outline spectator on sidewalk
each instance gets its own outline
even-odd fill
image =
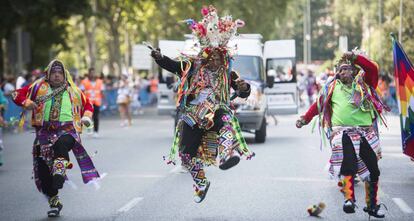
[[[81,89],[86,95],[93,105],[93,119],[94,131],[93,136],[95,137],[99,137],[99,119],[100,107],[101,107],[104,94],[103,95],[104,88],[104,84],[102,80],[96,76],[95,69],[90,67],[88,71],[88,75],[85,79],[81,81]]]

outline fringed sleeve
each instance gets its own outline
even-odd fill
[[[318,111],[317,102],[314,102],[309,108],[307,112],[303,115],[303,117],[308,124],[311,120],[312,120],[314,116],[318,115]]]
[[[92,104],[85,94],[79,90],[80,94],[81,92],[82,106],[83,106],[82,113],[81,112],[82,116],[86,115],[84,116],[92,117],[93,110],[93,106]]]
[[[21,106],[23,106],[25,101],[26,101],[28,94],[30,90],[30,86],[32,85],[28,85],[26,86],[21,88],[13,92],[12,93],[12,99],[16,105]]]

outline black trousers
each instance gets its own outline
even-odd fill
[[[351,140],[349,136],[344,133],[342,138],[343,150],[343,160],[340,171],[341,175],[350,176],[357,175],[357,159],[355,150]],[[367,167],[370,173],[370,181],[377,182],[379,178],[380,174],[377,156],[370,146],[366,139],[362,137],[360,147],[359,155],[360,157]]]
[[[94,105],[92,106],[94,107],[93,114],[93,118],[94,128],[94,132],[98,132],[99,128],[99,120],[100,106]]]
[[[37,166],[38,176],[41,182],[41,189],[44,194],[50,197],[54,196],[58,194],[58,189],[53,188],[53,178],[49,167],[45,161],[41,157],[37,157]],[[70,135],[62,135],[56,142],[52,147],[54,152],[54,159],[59,158],[64,158],[69,161],[69,156],[68,152],[71,150],[75,143],[75,139]],[[38,153],[37,155],[39,156],[40,148],[37,148]]]
[[[201,143],[202,137],[206,130],[202,129],[200,129],[196,124],[192,127],[187,124],[185,122],[183,123],[182,132],[181,144],[180,147],[182,148],[180,151],[185,154],[190,154],[188,155],[192,158],[196,156],[198,149]],[[223,123],[222,117],[224,114],[224,110],[220,109],[215,112],[214,120],[214,124],[213,127],[208,130],[210,131],[214,131],[218,133],[220,129],[224,126],[224,121]]]

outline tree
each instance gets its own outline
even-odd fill
[[[50,49],[57,44],[61,45],[63,49],[67,49],[67,45],[65,39],[67,35],[66,28],[68,25],[67,21],[72,15],[84,13],[89,7],[89,3],[85,0],[59,1],[49,0],[6,0],[1,2],[2,18],[0,24],[0,37],[6,41],[10,39],[14,30],[18,27],[21,27],[31,35],[31,45],[32,59],[28,66],[30,68],[45,65],[50,59],[51,53]]]

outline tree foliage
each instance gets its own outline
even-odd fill
[[[29,67],[45,65],[53,55],[63,58],[71,66],[83,70],[95,63],[99,70],[104,66],[109,67],[109,72],[119,74],[122,66],[130,65],[131,46],[146,40],[156,45],[159,39],[183,40],[183,35],[191,32],[182,21],[188,18],[201,19],[200,9],[211,4],[217,7],[220,16],[229,14],[246,22],[246,27],[239,29],[240,33],[261,33],[265,39],[296,39],[298,61],[303,59],[303,25],[306,0],[289,1],[279,0],[228,0],[224,1],[214,0],[201,1],[197,0],[83,0],[62,1],[48,0],[5,0],[0,2],[2,17],[0,21],[0,38],[9,39],[16,27],[22,27],[32,35],[32,62]],[[388,72],[392,70],[392,53],[389,32],[398,32],[399,20],[399,0],[362,1],[358,0],[311,0],[311,38],[312,60],[333,61],[338,53],[338,39],[342,34],[348,37],[348,48],[361,47]],[[414,32],[414,1],[403,0],[404,4],[402,43],[410,58],[414,57],[414,43],[412,39]],[[92,10],[94,3],[97,10]],[[379,22],[379,14],[383,20]],[[91,51],[95,53],[92,58]],[[378,5],[382,2],[381,9]]]

